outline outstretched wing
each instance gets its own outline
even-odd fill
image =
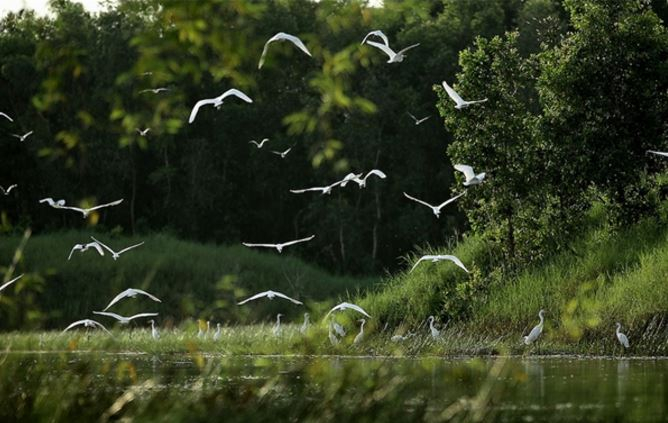
[[[216,104],[217,100],[215,99],[204,99],[198,101],[193,108],[189,117],[189,124],[190,124],[194,121],[199,110],[202,106],[212,104]]]
[[[162,302],[162,301],[153,295],[145,291],[138,289],[134,289],[135,292],[146,296],[153,300],[154,301],[158,302]]]
[[[132,316],[128,317],[128,320],[132,320],[137,318],[148,317],[154,317],[160,315],[157,313],[140,313]]]
[[[0,116],[2,116],[9,120],[11,122],[13,122],[13,119],[9,116],[6,114],[2,112],[0,112]]]
[[[372,36],[372,35],[380,37],[386,45],[389,45],[389,41],[386,35],[380,30],[375,30],[370,32],[366,35],[361,43],[362,44],[363,44],[367,41],[368,37]]]
[[[274,295],[278,297],[283,298],[292,302],[295,304],[302,305],[303,303],[288,296],[279,292],[274,291]]]
[[[385,53],[391,58],[395,56],[396,54],[390,47],[384,44],[371,41],[367,41],[367,44],[375,47],[381,50]]]
[[[447,260],[451,261],[466,272],[469,273],[468,269],[466,268],[460,259],[453,255],[440,255],[435,257],[436,258],[440,260]]]
[[[663,152],[657,151],[649,150],[646,152],[658,155],[665,157],[668,157],[668,152]]]
[[[125,290],[112,299],[112,301],[102,310],[104,311],[108,310],[108,309],[123,298],[129,295],[130,290]]]
[[[90,319],[87,320],[92,324],[92,325],[101,329],[102,329],[109,334],[111,334],[111,332],[105,327],[100,323],[94,320]]]
[[[71,250],[71,251],[68,257],[68,261],[70,260],[72,256],[75,251],[79,251],[83,250],[84,246],[80,244],[76,244]]]
[[[293,35],[281,32],[276,35],[275,38],[280,40],[281,39],[286,40],[291,42],[306,54],[311,57],[313,57],[307,48],[299,38]]]
[[[252,301],[262,297],[267,296],[267,295],[269,291],[265,291],[254,295],[236,304],[238,305],[242,305],[250,301]]]
[[[383,172],[377,169],[373,169],[367,173],[364,178],[365,181],[369,176],[374,175],[382,179],[384,179],[386,178],[386,174]]]
[[[311,188],[302,189],[292,190],[291,188],[290,192],[296,194],[298,194],[313,191],[324,191],[325,188],[323,187],[313,187]]]
[[[225,99],[226,97],[234,95],[235,96],[249,103],[253,103],[252,99],[240,90],[232,88],[226,91],[219,97],[221,101]]]
[[[408,51],[409,50],[414,48],[420,45],[420,43],[416,43],[418,44],[411,45],[401,50],[397,53],[397,55],[401,55]]]
[[[446,91],[450,98],[458,104],[460,104],[465,103],[465,102],[457,92],[452,88],[448,85],[446,81],[442,81],[442,85]]]
[[[294,245],[295,244],[309,241],[316,237],[313,234],[312,236],[305,238],[295,240],[283,243],[282,245],[285,247],[286,246]]]
[[[98,253],[102,256],[104,256],[104,251],[98,242],[87,243],[87,247],[92,247],[96,249]]]
[[[91,236],[91,240],[92,239],[98,244],[108,251],[113,255],[113,254],[117,254],[112,249],[105,244]],[[112,305],[110,304],[107,308],[108,308]],[[102,255],[104,255],[103,253]]]
[[[100,205],[90,208],[87,209],[88,213],[89,212],[103,208],[108,207],[115,206],[121,204],[123,201],[123,199],[119,199],[121,200],[116,200],[116,201],[105,204]]]
[[[76,321],[72,323],[67,327],[62,331],[65,332],[72,328],[82,324],[85,324],[88,320],[89,319],[85,319],[77,321]]]
[[[455,167],[453,168],[463,173],[465,177],[466,181],[468,181],[472,179],[476,176],[472,167],[467,165],[457,164],[453,166]]]
[[[17,277],[5,283],[1,286],[0,287],[0,292],[18,280],[22,277],[23,277],[23,274],[22,274]]]
[[[423,256],[414,263],[416,264],[414,264],[409,272],[410,274],[422,261],[427,260],[432,258],[432,256],[426,255],[424,256]]]
[[[438,208],[439,210],[449,204],[455,201],[466,193],[466,191],[465,191],[456,196],[447,200],[439,205]]]
[[[409,199],[424,205],[428,207],[432,208],[434,207],[430,204],[418,199],[413,197],[409,195],[404,192],[404,196],[408,198]]]
[[[144,244],[144,242],[143,242],[136,244],[125,248],[125,249],[120,250],[117,254],[123,254],[123,253],[140,246]]]
[[[115,318],[116,319],[119,321],[122,321],[126,319],[124,317],[112,312],[104,312],[93,311],[93,314],[101,315]]]
[[[263,244],[247,243],[243,243],[242,241],[242,245],[249,247],[255,247],[272,248],[276,248],[277,246],[277,244]]]

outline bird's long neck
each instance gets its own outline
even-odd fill
[[[544,323],[544,317],[542,313],[539,313],[539,320],[540,318],[539,326],[541,326],[542,327]]]
[[[432,329],[435,329],[433,324],[434,320],[432,317],[429,322],[430,328],[430,329],[434,330]]]
[[[619,335],[620,333],[621,325],[619,324],[617,324],[616,329],[616,334]]]
[[[360,332],[361,334],[364,333],[364,326],[366,322],[364,321],[362,321],[360,329]]]

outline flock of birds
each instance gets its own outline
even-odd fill
[[[162,302],[158,297],[139,289],[129,288],[119,294],[101,311],[93,311],[93,314],[113,318],[123,326],[138,318],[158,317],[158,312],[143,312],[127,317],[106,310],[126,298],[145,297],[155,302]],[[335,187],[344,187],[351,182],[357,183],[360,188],[365,188],[367,180],[371,175],[383,180],[388,176],[378,168],[365,173],[350,173],[340,180],[324,186],[289,190],[295,194],[318,192],[329,195]],[[379,29],[368,33],[360,43],[377,48],[388,56],[388,63],[400,63],[407,57],[406,52],[418,46],[414,44],[397,51],[391,49],[388,37]],[[235,97],[247,103],[254,102],[249,96],[238,89],[232,88],[218,96],[197,101],[193,107],[188,119],[189,125],[195,121],[202,107],[209,106],[220,109],[228,97]],[[69,261],[75,252],[84,253],[92,249],[103,257],[106,251],[112,255],[113,260],[118,260],[121,255],[144,244],[143,242],[115,251],[92,236],[92,241],[76,245],[70,250]],[[69,210],[81,213],[84,220],[91,212],[120,205],[123,199],[87,208],[67,206],[65,200],[55,200],[51,198],[45,198],[38,201],[55,209]],[[313,57],[305,44],[298,37],[280,31],[265,43],[257,68],[262,68],[271,44],[275,42],[289,42],[307,55]],[[464,175],[463,186],[467,188],[484,183],[486,172],[476,173],[471,165],[457,164],[453,168]],[[444,80],[441,84],[457,110],[486,102],[487,98],[476,100],[465,100]],[[280,253],[287,247],[311,241],[315,235],[281,243],[243,243],[247,248],[274,248]],[[459,258],[452,255],[424,255],[410,268],[410,273],[422,262],[432,262],[449,261],[468,273],[469,271]],[[276,291],[268,290],[254,295],[238,303],[239,306],[264,298],[271,300],[279,298],[300,306],[302,302]],[[466,194],[465,191],[437,205],[416,198],[404,192],[405,197],[432,210],[437,219],[442,209]],[[528,345],[538,340],[543,331],[545,310],[539,310],[539,322],[522,341]],[[370,315],[358,305],[343,301],[328,312],[325,319],[340,311],[352,310],[370,319]],[[329,338],[332,344],[338,344],[346,331],[335,319],[329,319]],[[110,333],[104,325],[92,319],[83,319],[74,322],[65,328],[63,333],[80,326],[100,329]],[[621,331],[621,324],[616,323],[616,338],[626,348],[630,347],[628,339]],[[428,321],[431,336],[435,339],[440,338],[440,332],[434,324],[435,316],[429,316]],[[363,340],[366,318],[360,318],[360,330],[352,343],[357,344]],[[284,314],[279,313],[272,331],[277,336],[281,334],[281,318]],[[139,92],[158,94],[171,90],[165,87],[145,89]],[[267,137],[258,142],[254,139],[248,142],[260,150],[269,141]],[[154,319],[150,319],[152,337],[158,339],[160,335]],[[19,185],[13,184],[5,188],[0,186],[3,195],[8,196]],[[300,329],[303,334],[309,327],[309,313],[304,313],[304,321]],[[405,335],[393,335],[391,341],[404,341],[415,334],[409,333]],[[32,130],[22,135],[11,134],[22,143],[33,134]],[[417,126],[432,117],[418,118],[408,113]],[[21,275],[0,286],[0,292],[20,279]],[[147,136],[151,128],[136,128],[136,132],[143,137]],[[284,159],[292,149],[271,152]],[[210,329],[210,322],[207,322],[207,332],[199,328],[198,337],[206,336]],[[220,339],[221,329],[219,322],[213,340]],[[668,157],[668,153],[656,151],[650,153]],[[6,113],[0,112],[0,117],[13,121]],[[150,71],[142,75],[152,75]]]

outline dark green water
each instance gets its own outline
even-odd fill
[[[666,421],[668,417],[668,360],[636,359],[516,358],[479,359],[320,357],[225,357],[194,354],[171,356],[54,353],[44,354],[10,354],[4,356],[0,368],[0,421],[100,421],[130,418],[139,421],[390,421],[476,421]]]

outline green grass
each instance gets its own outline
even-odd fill
[[[60,328],[72,321],[92,316],[92,310],[102,310],[116,294],[130,287],[144,289],[163,299],[161,304],[140,297],[123,301],[111,310],[123,315],[130,315],[140,312],[160,312],[160,323],[171,325],[195,318],[219,321],[247,322],[271,320],[280,312],[290,317],[302,316],[304,309],[284,301],[257,301],[242,307],[236,305],[237,301],[256,292],[273,289],[302,300],[312,310],[322,310],[339,298],[347,298],[369,287],[376,280],[334,276],[291,255],[289,251],[282,254],[253,250],[240,246],[220,246],[182,241],[166,235],[153,235],[134,238],[72,231],[32,236],[27,243],[16,273],[27,273],[25,277],[0,297],[0,326],[5,329],[23,327]],[[92,250],[82,254],[76,253],[67,261],[72,245],[89,241],[91,234],[116,250],[144,240],[146,244],[125,254],[115,261],[108,255],[101,257]],[[21,237],[11,237],[0,242],[0,257],[11,258],[20,242]],[[31,313],[36,317],[32,320],[21,321],[19,317]]]

